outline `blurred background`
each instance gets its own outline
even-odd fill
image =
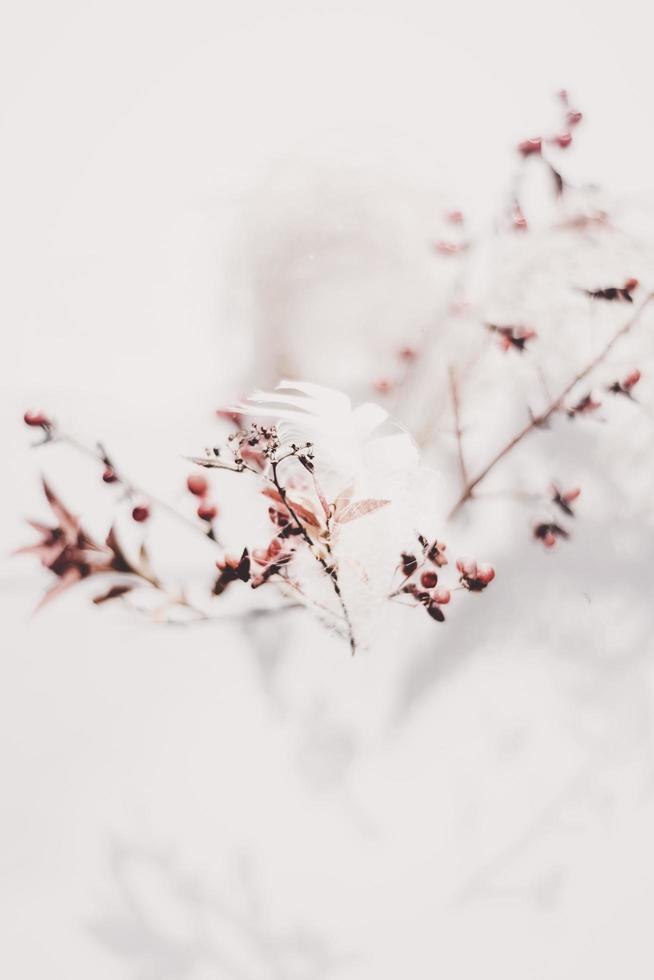
[[[654,892],[651,600],[654,319],[615,353],[614,371],[642,368],[641,406],[612,405],[605,422],[561,426],[526,445],[496,479],[530,489],[558,476],[584,486],[574,538],[550,555],[529,539],[531,512],[499,500],[477,505],[448,529],[452,544],[494,561],[499,577],[472,616],[393,637],[351,661],[341,643],[304,615],[180,628],[93,607],[83,587],[31,616],[47,578],[35,564],[8,554],[31,538],[22,518],[45,515],[37,476],[43,472],[91,527],[103,525],[108,507],[93,466],[63,448],[34,451],[20,418],[27,407],[44,407],[84,440],[103,439],[133,476],[176,504],[188,469],[182,458],[216,438],[214,410],[256,385],[298,374],[368,399],[392,366],[395,348],[432,330],[432,358],[440,367],[468,345],[471,323],[438,320],[456,292],[458,269],[433,255],[447,209],[462,209],[473,235],[491,225],[511,184],[517,142],[551,126],[554,93],[564,85],[584,113],[583,132],[561,164],[573,180],[598,184],[592,201],[619,220],[620,230],[575,239],[536,217],[528,245],[507,243],[476,263],[472,299],[494,315],[536,317],[550,379],[567,376],[566,351],[582,357],[624,311],[593,314],[569,286],[612,285],[633,274],[652,289],[652,77],[648,12],[631,0],[611,9],[591,4],[335,2],[27,3],[3,12],[0,36],[0,300],[2,335],[0,423],[5,456],[1,560],[0,839],[1,967],[14,980],[59,976],[72,980],[341,980],[448,978],[651,978],[654,965],[647,928]],[[466,409],[472,455],[480,459],[512,429],[530,391],[524,364],[494,352]],[[443,481],[442,515],[454,497],[455,455],[437,372],[422,380],[432,400],[389,404],[416,433]],[[195,558],[179,544],[167,562],[182,569]],[[225,510],[238,507],[236,490],[220,483]]]

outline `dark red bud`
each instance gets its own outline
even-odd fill
[[[103,482],[110,484],[117,482],[118,478],[115,472],[111,466],[107,466],[104,470],[102,476]]]
[[[216,517],[218,513],[218,508],[214,505],[207,503],[201,503],[197,510],[198,517],[206,521],[213,521]]]
[[[426,589],[430,589],[434,588],[437,584],[438,578],[437,574],[433,571],[426,571],[422,573],[420,580],[422,585]]]
[[[148,520],[150,516],[150,508],[146,505],[138,505],[133,508],[132,513],[132,517],[134,521],[140,523],[144,522]]]
[[[402,570],[405,576],[413,575],[417,568],[417,559],[413,554],[407,553],[402,553],[401,558]]]

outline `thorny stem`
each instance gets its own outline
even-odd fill
[[[654,293],[649,293],[633,315],[610,339],[594,358],[580,371],[570,379],[559,394],[550,403],[544,411],[537,415],[533,415],[528,423],[511,438],[482,468],[475,477],[466,481],[460,496],[449,513],[448,519],[453,517],[472,496],[475,488],[482,482],[501,460],[509,454],[528,435],[537,428],[543,427],[554,413],[561,409],[564,401],[577,384],[586,378],[597,366],[603,362],[618,341],[636,325],[648,304],[654,299]]]
[[[356,651],[356,643],[352,625],[347,607],[341,589],[336,565],[333,561],[329,562],[317,551],[311,538],[287,497],[286,491],[278,476],[278,467],[280,460],[276,461],[271,458],[271,478],[286,509],[301,535],[307,544],[311,553],[325,571],[331,583],[340,605],[345,622],[350,649],[353,656]],[[332,557],[331,548],[326,544],[328,554]]]

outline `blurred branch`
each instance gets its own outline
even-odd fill
[[[543,412],[537,415],[533,415],[529,422],[506,443],[476,475],[465,483],[463,491],[447,517],[452,518],[473,495],[474,490],[505,457],[533,431],[544,426],[553,414],[562,408],[564,400],[579,382],[585,379],[592,371],[604,361],[618,341],[636,326],[649,303],[654,299],[654,293],[649,293],[633,315],[610,339],[598,354],[581,370],[574,375]]]

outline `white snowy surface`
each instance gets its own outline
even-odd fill
[[[533,439],[498,475],[499,484],[541,482],[572,469],[584,489],[575,537],[555,555],[541,553],[528,538],[529,512],[489,503],[456,522],[447,537],[495,562],[499,577],[470,615],[453,614],[445,626],[404,620],[386,642],[356,658],[302,613],[242,626],[162,627],[89,602],[84,586],[31,617],[45,577],[30,560],[3,557],[31,537],[22,516],[44,514],[36,477],[46,471],[69,505],[100,527],[108,494],[91,465],[53,447],[35,453],[20,419],[25,407],[44,406],[84,438],[103,437],[128,471],[176,503],[187,469],[180,457],[215,437],[211,411],[270,363],[264,348],[280,325],[295,332],[302,358],[338,383],[357,377],[344,342],[393,328],[388,303],[412,325],[443,292],[421,265],[412,281],[417,240],[430,234],[424,200],[461,206],[486,220],[506,177],[510,146],[547,115],[550,90],[566,84],[589,117],[573,167],[634,201],[652,182],[650,30],[635,2],[604,10],[589,2],[548,4],[257,3],[25,3],[5,13],[1,39],[0,261],[2,270],[2,502],[0,746],[0,973],[14,980],[342,980],[476,980],[481,976],[506,980],[650,980],[654,967],[650,936],[654,883],[652,591],[652,316],[645,331],[641,411],[617,404],[608,423],[558,427]],[[286,243],[291,299],[269,313],[264,275],[278,239]],[[317,251],[302,241],[323,181],[332,189],[313,217],[320,232]],[[470,407],[476,421],[493,416],[497,441],[510,423],[491,402]],[[166,561],[182,570],[196,558],[181,545]],[[617,353],[616,369],[631,368],[629,346]],[[236,491],[224,486],[226,511]]]

